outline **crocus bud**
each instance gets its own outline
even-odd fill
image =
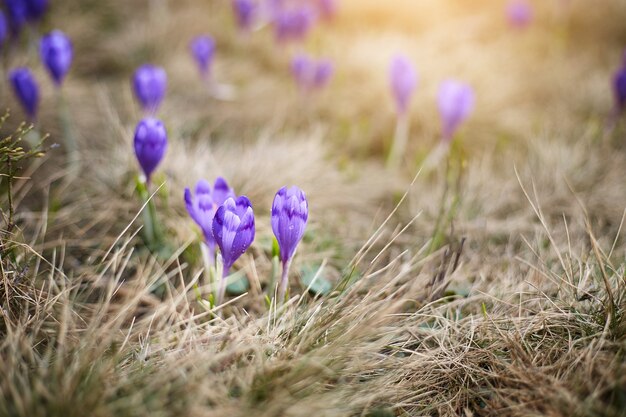
[[[215,42],[213,38],[207,35],[201,35],[194,38],[190,43],[190,49],[193,57],[196,62],[197,66],[202,77],[206,78],[210,75],[210,71],[215,51]]]
[[[258,6],[254,0],[232,0],[232,5],[233,11],[237,25],[241,30],[246,31],[250,31],[254,25],[258,14]]]
[[[445,80],[440,86],[438,96],[438,107],[442,122],[442,137],[445,142],[449,142],[458,128],[473,110],[475,100],[473,91],[470,86],[454,80]]]
[[[293,8],[281,8],[276,10],[274,14],[273,21],[276,40],[280,42],[297,41],[303,40],[307,35],[311,29],[315,20],[315,13],[313,9],[305,5]]]
[[[626,51],[625,51],[622,65],[620,69],[615,73],[613,80],[613,88],[615,100],[616,109],[618,113],[622,113],[626,108]]]
[[[41,38],[40,51],[41,59],[51,76],[55,84],[59,87],[70,68],[73,57],[73,48],[70,40],[61,30],[55,30]]]
[[[36,117],[39,100],[39,89],[36,81],[31,71],[25,67],[18,67],[9,72],[9,79],[15,95],[19,101],[28,117],[32,122]]]
[[[157,111],[165,95],[167,84],[167,75],[163,68],[148,64],[144,64],[137,69],[133,78],[133,84],[135,95],[144,111],[153,114]]]
[[[532,19],[532,9],[529,3],[525,0],[510,0],[506,7],[506,13],[507,19],[510,25],[515,28],[522,29],[526,27],[531,23]]]
[[[396,107],[398,114],[405,114],[408,110],[411,97],[417,85],[417,74],[412,64],[408,58],[401,55],[397,55],[392,60],[390,67],[390,84],[392,93],[395,100]]]
[[[213,261],[213,257],[215,246],[215,240],[212,229],[214,216],[218,208],[223,205],[227,198],[235,198],[235,194],[233,190],[222,177],[217,177],[212,191],[210,185],[207,181],[203,180],[198,181],[195,188],[195,195],[192,194],[189,188],[185,188],[184,197],[187,211],[202,230],[205,242],[209,248],[211,262]]]
[[[27,20],[32,21],[36,21],[41,19],[45,14],[48,8],[48,0],[25,0],[26,6],[26,14]]]
[[[246,251],[253,241],[255,236],[255,222],[253,210],[250,200],[245,196],[241,196],[235,199],[231,197],[226,200],[223,205],[218,208],[213,220],[212,231],[216,242],[220,249],[224,267],[224,278],[236,260]]]
[[[271,222],[273,232],[277,239],[280,249],[280,258],[283,264],[288,262],[293,256],[296,250],[298,244],[302,238],[305,230],[308,218],[308,204],[304,192],[296,186],[289,188],[283,187],[276,193],[273,203],[271,213]]]
[[[0,11],[0,47],[4,44],[7,38],[8,32],[8,24],[5,13],[1,10]]]
[[[149,183],[151,175],[164,156],[167,146],[167,133],[164,125],[160,120],[153,118],[145,118],[139,122],[136,128],[134,138],[134,147],[136,156],[146,178],[146,182]]]

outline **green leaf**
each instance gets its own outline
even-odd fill
[[[323,276],[323,270],[320,270],[321,266],[319,265],[304,265],[301,269],[301,277],[300,279],[302,286],[310,292],[316,295],[327,295],[332,289],[332,285],[330,281]]]
[[[273,237],[272,240],[272,257],[279,257],[280,252],[280,248],[277,240],[276,237]]]

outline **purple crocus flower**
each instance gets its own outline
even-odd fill
[[[0,11],[0,46],[1,46],[5,43],[8,33],[8,24],[5,13],[1,10]]]
[[[397,55],[392,59],[390,67],[390,84],[393,96],[394,97],[398,114],[405,114],[408,110],[411,97],[417,85],[417,74],[410,60],[406,57],[402,55]]]
[[[234,262],[246,251],[253,241],[255,236],[255,222],[253,210],[250,200],[245,196],[241,196],[235,199],[231,198],[226,199],[223,205],[218,208],[213,220],[212,231],[216,242],[220,249],[223,262],[223,271],[218,292],[217,303],[220,305],[224,297],[226,279]]]
[[[194,38],[190,43],[190,50],[197,65],[200,73],[203,78],[208,78],[210,74],[211,64],[212,64],[215,52],[215,42],[213,38],[207,35],[201,35]]]
[[[306,5],[290,8],[278,8],[274,13],[273,21],[276,39],[280,42],[296,41],[303,40],[307,35],[311,29],[315,20],[315,11],[310,7]]]
[[[70,68],[73,57],[73,47],[69,38],[61,30],[55,30],[41,38],[40,51],[41,59],[54,81],[58,88],[59,87]]]
[[[137,125],[134,136],[134,147],[136,156],[146,178],[146,181],[149,185],[151,175],[164,156],[167,146],[167,133],[164,124],[159,120],[151,117],[141,120]]]
[[[303,236],[308,219],[308,203],[305,195],[303,191],[294,185],[292,188],[283,187],[276,193],[273,203],[271,213],[271,223],[273,232],[278,242],[280,249],[280,258],[283,268],[279,294],[279,299],[282,303],[286,291],[288,280],[288,272],[290,264],[299,243]]]
[[[532,9],[530,4],[525,0],[510,0],[506,7],[506,13],[507,19],[510,25],[515,28],[521,29],[527,27],[531,23],[532,19]]]
[[[7,12],[7,16],[10,30],[13,36],[17,36],[25,23],[27,18],[27,4],[25,0],[5,0],[4,2]]]
[[[167,76],[165,70],[160,67],[148,64],[144,64],[137,69],[133,78],[133,86],[136,97],[140,103],[144,111],[153,114],[157,111],[165,95],[167,84]]]
[[[241,30],[246,31],[250,31],[255,23],[258,13],[258,6],[255,0],[232,0],[232,6],[235,18],[237,25]]]
[[[36,21],[41,19],[45,14],[48,8],[49,0],[25,0],[26,6],[26,16],[27,20],[32,21]]]
[[[12,86],[15,95],[19,101],[28,117],[31,121],[35,121],[39,100],[39,89],[36,81],[31,71],[25,67],[18,67],[9,72],[9,80]]]
[[[321,59],[317,61],[303,54],[299,54],[292,60],[291,67],[291,72],[301,91],[305,92],[309,92],[316,89],[320,89],[327,85],[334,72],[334,68],[332,62],[326,59]]]
[[[440,86],[438,96],[438,105],[439,111],[442,121],[442,137],[444,142],[449,142],[458,128],[473,110],[475,100],[473,90],[469,85],[453,80],[445,80]]]
[[[211,264],[214,260],[215,244],[216,244],[212,229],[214,216],[218,208],[223,205],[227,198],[235,198],[235,194],[233,190],[222,177],[217,177],[212,191],[211,186],[206,180],[200,180],[196,185],[194,196],[189,188],[185,188],[184,195],[187,210],[192,218],[202,230],[205,242],[209,249],[209,257]]]
[[[618,114],[623,112],[626,108],[626,51],[624,51],[623,62],[621,67],[615,74],[613,78],[613,87],[615,102],[616,111]]]

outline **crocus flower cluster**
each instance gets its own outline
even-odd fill
[[[73,55],[73,48],[70,40],[62,31],[55,30],[43,36],[40,41],[40,57],[43,64],[49,73],[56,87],[60,87],[71,66]],[[36,119],[39,100],[39,88],[36,80],[32,72],[27,67],[18,67],[9,72],[9,79],[16,97],[30,120],[33,121]]]
[[[215,52],[215,42],[213,38],[207,35],[199,35],[192,39],[189,46],[192,55],[197,65],[201,77],[206,80],[210,77],[211,69],[212,64]]]
[[[530,4],[525,0],[510,0],[506,6],[506,16],[510,26],[515,28],[522,29],[526,27],[531,23],[533,15],[532,9]]]
[[[163,68],[149,64],[144,64],[137,69],[133,77],[133,87],[135,95],[142,108],[147,114],[154,115],[157,111],[165,95],[167,84],[167,75]]]
[[[6,8],[8,16],[9,26],[13,35],[17,36],[25,23],[29,22],[33,23],[41,19],[44,15],[48,8],[48,0],[5,0],[4,4]]]
[[[442,121],[442,139],[444,143],[449,143],[457,129],[470,114],[473,110],[475,100],[473,91],[470,86],[455,80],[445,80],[440,86],[438,96],[438,105],[439,111]]]
[[[327,59],[316,60],[306,55],[299,54],[291,61],[291,72],[297,84],[301,91],[306,93],[320,89],[327,85],[333,74],[333,65],[331,61]]]
[[[626,109],[626,51],[624,51],[622,64],[615,74],[613,78],[613,89],[615,101],[615,105],[616,113],[619,114],[623,113]]]
[[[392,93],[395,100],[396,108],[399,115],[405,114],[408,110],[411,98],[415,89],[417,86],[417,74],[410,60],[406,57],[402,55],[397,55],[391,60],[390,71],[390,84]]]
[[[219,247],[223,263],[222,279],[219,284],[217,300],[218,305],[222,302],[225,294],[225,282],[235,261],[249,248],[255,238],[255,220],[251,202],[246,196],[236,197],[232,189],[223,178],[219,177],[215,182],[213,190],[207,181],[201,180],[196,184],[195,195],[186,187],[184,197],[187,211],[202,231],[205,242],[209,248],[210,261],[212,265],[215,250],[215,246]],[[271,212],[271,224],[280,248],[280,259],[283,269],[279,290],[279,300],[283,300],[287,289],[289,266],[305,230],[308,218],[308,205],[304,192],[295,186],[290,188],[284,187],[279,190],[274,199]]]

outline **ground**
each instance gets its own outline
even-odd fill
[[[13,416],[441,416],[626,416],[626,243],[622,230],[626,209],[626,120],[613,125],[612,73],[619,67],[626,42],[626,2],[605,0],[594,6],[583,0],[534,2],[534,20],[526,30],[507,27],[502,1],[404,0],[342,0],[335,20],[319,25],[304,44],[276,45],[269,27],[245,35],[236,31],[228,0],[127,1],[57,0],[38,31],[61,28],[73,39],[76,59],[62,89],[78,148],[78,163],[70,157],[64,126],[58,120],[58,95],[26,39],[5,60],[8,66],[29,65],[42,85],[41,111],[35,129],[48,134],[44,157],[25,160],[8,190],[7,167],[2,167],[2,280],[0,284],[0,415]],[[250,289],[213,311],[205,302],[210,293],[199,250],[200,232],[184,210],[183,188],[220,175],[253,201],[257,240],[235,266],[249,277]],[[134,193],[138,168],[132,146],[134,127],[142,115],[130,88],[131,73],[145,61],[164,66],[168,74],[168,94],[158,114],[168,128],[169,148],[155,178],[155,209],[165,237],[162,246],[149,250],[143,237],[142,200]],[[276,190],[295,183],[306,192],[310,208],[308,229],[292,265],[290,299],[285,305],[268,304],[265,295],[272,270],[270,208]],[[398,166],[385,164],[396,121],[387,78],[390,57],[401,52],[414,61],[420,80],[410,111],[410,142]],[[436,95],[438,83],[447,78],[463,79],[475,89],[476,110],[458,132],[449,151],[435,165],[424,164],[440,145]],[[328,88],[309,96],[299,95],[288,70],[290,57],[299,50],[334,59],[336,72]],[[186,45],[195,34],[213,34],[218,46],[214,78],[235,88],[233,101],[215,100],[200,82]],[[4,138],[26,118],[3,82],[2,97],[11,114],[1,127]],[[311,270],[333,286],[321,297],[307,292],[301,281]],[[16,211],[7,223],[10,204]]]

